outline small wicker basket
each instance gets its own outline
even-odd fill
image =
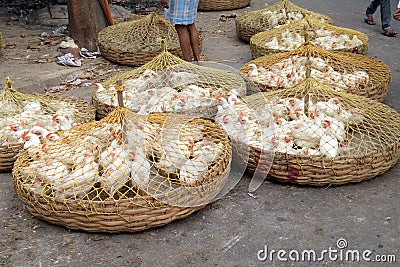
[[[198,6],[198,10],[201,11],[218,11],[231,10],[243,8],[249,6],[251,2],[251,0],[217,0],[213,1],[205,0],[200,0]]]
[[[97,40],[101,54],[108,60],[119,64],[133,66],[141,66],[154,58],[162,51],[157,40],[159,37],[165,38],[171,53],[180,57],[181,53],[178,35],[173,25],[163,16],[153,12],[153,13],[131,21],[123,22],[108,27],[99,32]]]

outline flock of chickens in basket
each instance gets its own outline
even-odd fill
[[[173,71],[169,70],[158,73],[150,69],[146,69],[138,78],[125,80],[122,85],[124,89],[123,94],[124,106],[140,114],[147,114],[157,112],[181,112],[193,110],[203,107],[210,107],[216,105],[215,96],[221,94],[226,95],[226,90],[211,85],[207,86],[200,86],[196,85],[199,78],[199,74],[193,73],[186,71]],[[118,100],[115,87],[113,86],[106,88],[100,83],[97,84],[96,96],[99,102],[113,106],[118,106]]]
[[[155,186],[166,178],[177,177],[179,185],[186,186],[199,186],[207,177],[209,169],[213,162],[224,153],[225,149],[221,143],[209,138],[205,135],[206,129],[202,124],[194,123],[186,125],[178,132],[161,128],[148,122],[136,122],[132,123],[128,122],[124,127],[116,123],[100,123],[96,126],[75,136],[60,139],[46,146],[28,148],[28,152],[35,159],[23,167],[22,172],[27,179],[24,184],[31,190],[66,198],[75,197],[81,198],[86,196],[95,189],[100,189],[107,193],[109,197],[114,197],[121,193],[125,187],[145,190],[151,182]]]
[[[266,68],[262,66],[258,66],[254,63],[247,64],[250,69],[250,72],[243,74],[256,83],[261,85],[265,88],[291,88],[295,86],[300,82],[306,79],[306,75],[307,65],[309,64],[311,71],[310,77],[312,77],[328,85],[338,91],[350,92],[353,90],[365,87],[369,81],[369,74],[362,70],[358,70],[348,71],[343,68],[342,70],[336,70],[331,66],[329,64],[330,60],[317,57],[308,57],[296,55],[285,59]]]
[[[220,98],[221,104],[218,108],[216,120],[221,123],[233,139],[249,146],[265,150],[294,155],[313,156],[321,156],[329,158],[333,158],[339,155],[341,151],[349,150],[351,148],[346,147],[347,135],[349,125],[354,126],[363,122],[364,118],[363,112],[357,108],[346,110],[340,97],[333,97],[325,101],[315,101],[315,96],[310,92],[308,106],[308,116],[305,112],[305,103],[303,98],[291,97],[274,97],[270,99],[266,99],[264,104],[255,108],[251,108],[245,103],[238,98],[232,97],[227,100]]]
[[[323,49],[330,50],[344,50],[352,52],[353,50],[358,51],[358,47],[362,46],[363,42],[355,34],[351,37],[346,34],[338,34],[332,30],[328,30],[326,26],[314,31],[309,31],[309,37],[312,43],[319,46]],[[274,36],[270,41],[265,43],[263,47],[273,50],[285,51],[292,50],[297,48],[305,42],[305,37],[297,32],[293,32],[287,29],[278,36]]]
[[[12,101],[4,100],[0,102],[0,108],[3,114],[7,114],[7,117],[2,118],[0,131],[1,145],[5,146],[17,144],[22,144],[25,149],[32,147],[38,146],[41,144],[41,140],[53,141],[59,138],[57,131],[63,131],[68,130],[75,124],[74,115],[81,111],[71,103],[60,102],[55,114],[50,114],[46,112],[39,101],[35,100],[25,100],[23,103],[22,109]],[[15,114],[17,110],[21,111]],[[14,114],[10,117],[9,114]]]

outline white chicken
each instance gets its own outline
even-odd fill
[[[73,197],[81,197],[88,193],[93,186],[99,179],[99,165],[95,161],[93,155],[87,154],[84,160],[78,164],[75,164],[69,174],[62,178],[59,183],[55,182],[55,188],[58,195],[61,195],[66,198]]]
[[[293,137],[295,141],[296,146],[303,148],[306,147],[317,147],[321,138],[325,133],[325,130],[320,126],[316,124],[309,120],[308,121],[304,121],[297,124],[293,126]]]
[[[272,49],[279,49],[280,46],[278,40],[276,36],[274,36],[271,41],[270,41],[264,44],[266,45],[263,45],[267,48]]]
[[[104,169],[103,173],[98,180],[101,182],[102,186],[105,190],[105,191],[109,193],[111,197],[122,187],[126,184],[129,179],[131,172],[131,167],[129,163],[129,157],[128,153],[123,155],[114,156],[108,166]]]
[[[186,161],[180,169],[179,172],[179,179],[182,185],[194,186],[201,182],[207,177],[208,169],[208,163],[202,159],[200,158],[194,158]]]
[[[10,124],[10,128],[11,130],[8,135],[8,143],[18,143],[23,141],[22,139],[22,135],[28,130],[24,129],[24,123],[20,122],[22,123],[14,123]]]
[[[195,143],[193,149],[193,156],[194,158],[198,158],[203,160],[208,163],[206,164],[211,164],[217,157],[223,153],[223,147],[221,143],[216,143],[213,141],[208,139],[204,139]]]
[[[274,121],[273,126],[274,124],[275,135],[280,136],[280,137],[283,136],[291,134],[292,130],[290,126],[290,124],[286,119],[279,115],[278,115],[274,117]]]
[[[274,150],[274,151],[282,153],[295,153],[293,147],[294,143],[293,139],[289,136],[288,135],[284,136],[279,136],[275,135],[277,136],[272,137],[271,142],[273,146]]]
[[[250,63],[249,65],[248,63],[248,67],[251,69],[248,71],[248,76],[251,77],[257,77],[259,74],[257,68],[257,67],[254,63]]]
[[[49,131],[40,125],[36,125],[31,128],[31,132],[43,138],[43,139],[47,139],[46,138],[50,133]]]
[[[167,82],[169,82],[170,86],[173,88],[179,87],[190,83],[196,83],[198,76],[197,74],[183,71],[179,72],[176,72],[172,71],[174,72],[167,73]]]
[[[332,118],[326,117],[324,121],[322,123],[322,128],[326,130],[326,133],[328,133],[335,137],[339,142],[344,141],[346,137],[346,135],[345,124],[341,121],[334,118]]]
[[[321,153],[329,158],[333,158],[337,156],[338,152],[339,144],[338,140],[336,138],[329,134],[326,134],[321,137],[319,146],[319,150]]]
[[[54,122],[58,124],[58,129],[61,130],[69,130],[72,126],[72,122],[67,115],[54,115],[52,119]]]
[[[59,182],[60,181],[70,173],[70,170],[67,165],[63,164],[62,162],[55,159],[45,158],[47,159],[39,160],[39,161],[42,166],[36,170],[33,171],[37,171],[37,175],[39,179],[47,183],[49,183],[54,184]]]
[[[191,154],[190,147],[192,146],[190,141],[183,142],[182,140],[171,138],[166,134],[162,138],[161,156],[158,161],[153,164],[158,168],[167,172],[173,173],[180,169],[185,162],[190,158]]]
[[[40,139],[38,135],[34,134],[29,131],[27,131],[23,133],[21,137],[25,142],[23,148],[26,149],[37,147],[41,145]]]
[[[42,114],[43,112],[42,107],[40,102],[36,100],[27,100],[25,101],[24,102],[24,111],[22,112],[30,112],[36,114]]]
[[[130,152],[131,160],[130,167],[131,169],[130,174],[134,182],[137,185],[142,188],[146,188],[150,181],[150,171],[151,167],[150,163],[147,158],[144,151],[140,149],[138,149],[134,152]]]
[[[108,168],[111,163],[115,158],[127,156],[127,153],[121,143],[116,139],[114,139],[100,154],[98,162],[100,166],[104,169]]]

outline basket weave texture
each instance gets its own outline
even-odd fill
[[[118,105],[116,89],[122,86],[124,91],[124,106],[135,112],[147,114],[152,113],[173,113],[212,118],[217,112],[216,97],[227,97],[231,92],[241,96],[246,96],[247,83],[237,70],[224,69],[219,66],[207,65],[207,62],[199,62],[199,65],[187,62],[169,53],[165,46],[165,50],[152,60],[144,65],[136,69],[116,75],[98,85],[92,95],[92,101],[96,108],[98,118],[103,118]]]
[[[140,66],[151,60],[159,54],[162,50],[157,39],[161,37],[165,39],[171,53],[177,56],[181,56],[181,52],[177,33],[173,25],[163,16],[153,12],[153,13],[131,21],[123,22],[107,27],[98,33],[97,41],[101,54],[108,60],[119,64],[133,66]]]
[[[346,28],[339,27],[328,24],[314,18],[308,16],[289,25],[288,25],[262,32],[253,35],[250,40],[250,48],[253,59],[266,55],[274,53],[285,52],[293,50],[304,44],[306,37],[313,43],[324,49],[336,52],[349,52],[361,54],[366,54],[368,49],[368,36],[361,32]]]
[[[246,76],[257,85],[259,90],[263,92],[278,89],[291,88],[306,78],[306,65],[310,63],[311,69],[311,77],[315,78],[337,90],[362,96],[378,101],[382,101],[385,99],[389,85],[392,79],[392,74],[389,66],[380,60],[375,58],[364,55],[349,53],[340,53],[325,50],[307,41],[297,49],[287,52],[278,53],[264,56],[257,58],[245,64],[240,70],[242,75]],[[257,72],[250,72],[251,68],[257,67]]]
[[[235,152],[246,166],[249,172],[267,176],[272,180],[286,183],[317,186],[338,185],[359,182],[373,178],[383,173],[396,164],[400,156],[400,114],[386,105],[364,97],[335,91],[313,79],[309,78],[290,90],[284,90],[254,94],[235,104],[234,108],[241,117],[243,127],[250,130],[236,134],[228,129]],[[225,118],[233,115],[228,112],[219,114],[218,118]],[[217,121],[224,123],[222,119]]]
[[[7,78],[5,89],[0,95],[0,103],[1,107],[0,116],[1,130],[0,139],[1,143],[0,148],[0,172],[6,172],[11,171],[17,154],[19,150],[27,146],[26,141],[31,138],[32,131],[43,131],[41,135],[36,141],[40,141],[40,145],[45,144],[52,141],[50,139],[56,138],[60,129],[60,124],[54,124],[56,117],[61,116],[68,116],[68,122],[61,127],[69,127],[90,121],[95,120],[95,108],[85,101],[77,98],[51,94],[24,94],[15,90],[12,85],[12,81]],[[28,144],[33,144],[32,139]]]
[[[205,0],[200,0],[198,6],[198,10],[201,11],[216,11],[231,10],[243,8],[249,6],[251,2],[251,0],[217,0],[213,1]]]
[[[252,36],[258,33],[288,24],[301,19],[306,16],[310,16],[329,24],[333,24],[333,20],[327,16],[310,11],[300,7],[286,0],[284,0],[267,8],[249,12],[240,15],[236,17],[236,32],[239,38],[247,42],[249,42]]]
[[[136,114],[125,108],[119,107],[99,121],[83,124],[65,132],[65,137],[38,152],[26,150],[19,154],[12,172],[15,190],[27,208],[34,215],[53,223],[70,228],[93,232],[135,232],[166,224],[174,220],[183,218],[204,207],[218,196],[227,181],[230,170],[231,158],[231,143],[225,131],[217,124],[209,120],[178,115],[154,114],[148,116]]]

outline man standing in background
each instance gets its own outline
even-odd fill
[[[200,59],[200,47],[199,34],[196,28],[194,23],[196,19],[197,15],[197,9],[199,0],[161,0],[161,4],[165,10],[165,15],[168,20],[174,25],[179,37],[180,45],[183,55],[183,59],[189,62],[193,61],[198,62]]]

